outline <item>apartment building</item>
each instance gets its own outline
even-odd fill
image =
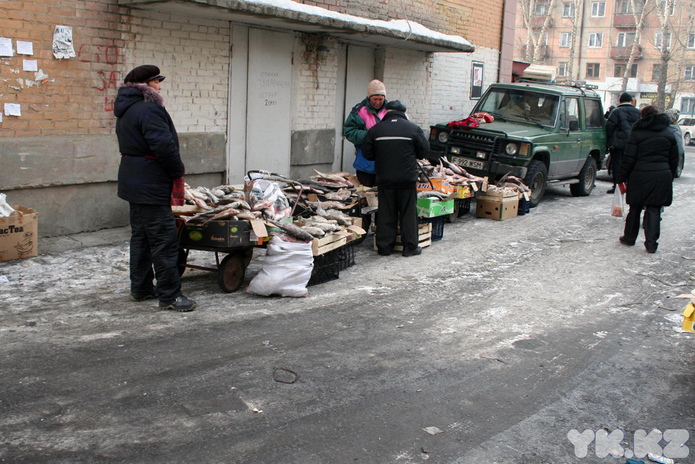
[[[691,0],[585,0],[575,1],[553,0],[519,0],[517,12],[517,34],[515,40],[515,59],[555,66],[557,81],[578,80],[597,85],[606,107],[616,104],[623,89],[635,95],[639,106],[657,103],[660,78],[665,96],[664,108],[675,107],[685,114],[695,114],[695,7]]]

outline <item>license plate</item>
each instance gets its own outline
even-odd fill
[[[485,162],[482,161],[472,160],[465,158],[454,156],[452,158],[452,162],[462,167],[476,169],[480,170],[484,170],[485,166]]]

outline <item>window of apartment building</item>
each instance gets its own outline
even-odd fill
[[[675,1],[673,0],[662,0],[659,4],[659,13],[662,14],[668,7],[669,9],[669,4],[670,2],[670,7],[669,16],[673,16],[675,12]]]
[[[681,101],[681,113],[684,114],[695,114],[695,98],[689,97],[683,97]]]
[[[549,12],[549,3],[547,2],[536,2],[534,6],[534,9],[533,14],[536,15],[547,15]]]
[[[603,33],[590,33],[589,35],[588,46],[591,48],[602,48]]]
[[[626,64],[615,64],[614,71],[614,77],[620,77],[620,78],[624,77],[626,68]],[[637,77],[638,66],[637,64],[633,64],[630,69],[628,77],[632,78]]]
[[[558,77],[567,77],[568,73],[568,62],[561,62],[558,64],[558,68],[557,73]]]
[[[617,38],[616,47],[625,47],[630,46],[634,43],[635,39],[635,32],[621,32],[617,34]]]
[[[665,35],[661,32],[656,32],[654,42],[655,48],[660,49],[665,45],[667,50],[671,48],[671,33],[666,33]]]
[[[688,35],[687,44],[687,48],[691,48],[689,49],[695,48],[695,33],[689,33]]]
[[[570,18],[574,17],[575,13],[575,3],[573,2],[564,2],[563,4],[562,17]]]
[[[600,72],[600,63],[587,63],[586,70],[586,77],[589,78],[599,78]]]
[[[661,74],[661,65],[662,64],[658,63],[653,65],[652,72],[652,76],[651,80],[654,81],[659,81]]]
[[[560,35],[559,47],[566,48],[570,47],[571,41],[571,33],[569,32],[562,32]]]
[[[692,66],[686,66],[685,68],[684,79],[688,81],[694,81],[695,79],[695,65],[690,65]]]
[[[644,2],[642,1],[635,2],[635,9],[632,8],[632,4],[630,0],[621,0],[616,3],[616,7],[615,12],[617,14],[641,14],[644,4]]]
[[[606,2],[592,2],[591,9],[591,16],[594,17],[603,17],[605,16],[605,12]]]

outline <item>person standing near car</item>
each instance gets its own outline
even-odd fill
[[[127,74],[115,100],[114,114],[117,118],[116,130],[121,158],[118,174],[118,196],[129,202],[131,231],[130,260],[131,301],[141,301],[158,298],[160,309],[182,312],[191,311],[196,308],[196,302],[182,295],[178,265],[178,248],[177,229],[171,206],[172,200],[183,195],[183,177],[185,169],[180,156],[178,136],[171,118],[164,106],[161,90],[161,82],[165,79],[156,65],[142,65],[133,69]],[[156,276],[156,289],[153,283]]]
[[[402,256],[407,257],[421,254],[421,249],[418,245],[417,202],[417,185],[419,169],[417,160],[425,158],[429,152],[429,143],[421,128],[407,119],[405,105],[395,99],[385,105],[387,113],[381,121],[370,129],[364,139],[363,145],[365,158],[375,162],[376,181],[378,188],[379,213],[376,217],[376,240],[377,250],[380,255],[390,255],[395,245],[399,227],[403,249]]]
[[[610,194],[614,193],[616,185],[616,176],[621,164],[627,140],[633,125],[640,119],[640,111],[634,105],[634,98],[628,93],[623,93],[620,97],[620,104],[610,113],[606,122],[606,126],[607,144],[610,151],[610,163],[609,168],[612,176],[613,184],[612,188],[606,192]]]
[[[643,227],[645,236],[644,246],[649,254],[657,251],[660,232],[661,211],[663,207],[672,205],[673,195],[672,186],[678,164],[678,145],[670,127],[670,117],[660,112],[655,107],[650,105],[641,109],[641,118],[633,127],[626,145],[623,159],[617,173],[616,180],[618,185],[627,182],[626,201],[630,207],[626,220],[623,235],[618,239],[622,244],[631,246],[635,244],[640,228],[641,212],[645,210]]]
[[[385,85],[380,81],[375,79],[368,83],[367,92],[367,97],[362,101],[353,107],[344,124],[343,132],[345,137],[355,146],[356,156],[353,166],[356,171],[356,175],[361,184],[367,187],[374,187],[376,184],[376,179],[374,162],[364,158],[362,145],[368,130],[370,129],[383,118],[386,113],[385,106],[387,102]]]
[[[680,177],[684,163],[685,151],[683,136],[680,126],[678,124],[678,120],[680,116],[680,111],[674,108],[670,108],[664,112],[670,119],[671,123],[669,127],[673,133],[677,143],[678,147],[678,156],[679,154],[678,168],[676,174],[676,178]]]

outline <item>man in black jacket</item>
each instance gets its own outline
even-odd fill
[[[181,179],[185,172],[179,151],[179,142],[173,122],[163,104],[163,99],[159,93],[164,76],[160,75],[160,69],[153,65],[143,65],[135,68],[127,74],[115,100],[116,131],[121,157],[118,175],[118,196],[129,202],[131,227],[130,260],[131,300],[142,301],[158,297],[160,309],[172,310],[181,312],[194,310],[197,304],[183,295],[178,267],[178,245],[176,223],[171,209],[172,193],[175,181]],[[156,289],[153,282],[156,276]]]
[[[616,178],[619,170],[628,138],[633,125],[640,119],[640,111],[633,105],[634,99],[629,93],[623,93],[620,97],[620,103],[608,116],[606,123],[607,144],[610,150],[610,168],[613,181],[613,187],[606,193],[613,194],[617,183]]]
[[[417,159],[424,159],[429,152],[429,143],[421,128],[408,120],[405,113],[406,107],[397,99],[386,104],[387,115],[367,132],[363,145],[363,154],[366,159],[375,161],[376,181],[378,189],[379,210],[376,219],[376,242],[379,255],[389,255],[394,247],[399,225],[404,257],[420,255],[422,249],[418,246],[417,203],[417,192],[418,168]]]

